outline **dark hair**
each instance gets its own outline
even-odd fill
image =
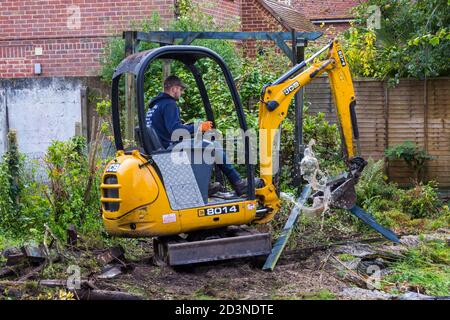
[[[180,78],[174,75],[170,75],[172,76],[168,76],[164,81],[164,90],[166,90],[174,86],[179,86],[183,88],[186,88],[186,85],[182,82]]]

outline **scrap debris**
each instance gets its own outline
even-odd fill
[[[319,162],[314,153],[313,148],[316,141],[312,138],[304,152],[304,156],[300,164],[301,174],[311,187],[313,191],[323,193],[323,197],[314,197],[312,207],[304,207],[302,210],[304,214],[312,216],[324,215],[324,214],[329,208],[331,197],[330,187],[327,185],[328,177],[319,167]]]
[[[72,226],[67,229],[68,241],[68,246],[65,252],[55,236],[47,226],[43,244],[36,245],[34,244],[29,244],[19,247],[13,247],[5,249],[1,254],[6,260],[3,267],[0,267],[0,289],[7,295],[11,297],[20,298],[22,294],[18,287],[26,285],[31,281],[38,279],[40,273],[48,264],[59,261],[64,262],[63,258],[77,257],[83,254],[83,249],[77,246],[84,241],[78,235],[74,227]],[[54,288],[61,287],[68,291],[73,293],[73,297],[80,300],[142,300],[140,296],[119,291],[99,289],[96,285],[96,280],[104,280],[116,278],[119,276],[132,270],[134,266],[125,259],[125,250],[119,245],[98,251],[97,250],[86,252],[94,256],[96,262],[103,267],[100,272],[89,275],[89,279],[80,279],[79,283],[79,287],[71,288],[70,284],[68,279],[43,279],[35,282],[38,287],[43,287]]]

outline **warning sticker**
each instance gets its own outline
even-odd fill
[[[163,217],[163,224],[165,224],[169,223],[176,222],[176,214],[174,213],[170,214],[164,214]]]

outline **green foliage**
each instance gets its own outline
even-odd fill
[[[423,176],[421,176],[425,163],[425,161],[434,159],[435,158],[428,154],[425,150],[421,149],[412,142],[410,141],[406,141],[404,142],[390,147],[385,150],[385,154],[389,160],[396,160],[400,159],[404,160],[407,164],[414,172],[414,177],[415,181],[421,181]]]
[[[37,223],[46,217],[48,213],[48,206],[46,206],[45,201],[41,196],[42,185],[34,180],[34,172],[31,162],[26,168],[25,156],[18,151],[14,130],[8,134],[9,145],[9,149],[4,155],[0,163],[0,232],[9,238],[7,242],[16,234],[20,234],[24,239],[34,235],[39,227]]]
[[[416,218],[435,218],[440,215],[440,209],[443,205],[441,200],[438,197],[436,190],[436,185],[434,182],[430,182],[426,184],[420,183],[413,188],[404,192],[400,198],[400,203],[402,207],[404,212],[408,213],[411,217]]]
[[[394,263],[390,268],[394,271],[385,277],[385,281],[405,286],[405,284],[414,291],[418,291],[424,294],[439,296],[446,296],[450,295],[450,249],[445,241],[434,241],[426,243],[422,243],[419,247],[407,250],[405,259]]]
[[[41,241],[45,231],[44,225],[47,224],[58,237],[65,239],[67,227],[72,223],[83,233],[97,233],[102,228],[100,216],[99,187],[101,170],[99,170],[101,160],[95,160],[93,164],[96,168],[92,171],[88,158],[85,140],[81,137],[75,137],[66,142],[54,141],[49,148],[43,161],[45,165],[47,181],[43,181],[42,172],[40,178],[35,175],[35,164],[29,161],[13,147],[4,156],[0,164],[0,232],[2,236],[0,240],[0,248],[12,243],[30,240]]]
[[[51,226],[55,233],[64,237],[67,227],[71,224],[87,229],[100,225],[100,205],[99,201],[100,195],[99,190],[100,170],[96,170],[93,178],[89,169],[86,141],[83,137],[76,136],[66,142],[54,141],[49,148],[44,160],[46,164],[49,181],[49,186],[46,194],[52,208],[50,218]],[[88,188],[90,177],[94,179],[94,188]]]
[[[400,189],[394,182],[388,182],[384,172],[384,164],[383,160],[376,161],[369,159],[368,164],[364,170],[360,179],[356,187],[358,204],[370,213],[384,226],[417,232],[417,230],[430,229],[445,225],[446,206],[439,200],[436,184],[433,181],[426,184],[418,184],[414,188],[406,190]],[[362,223],[358,223],[361,229],[368,230]],[[440,220],[435,226],[429,221],[438,221],[434,219]]]
[[[387,177],[384,173],[384,160],[375,161],[372,159],[368,159],[368,164],[364,169],[358,183],[356,188],[357,194],[358,204],[367,210],[374,212],[381,210],[384,211],[389,210],[396,207],[400,196],[402,194],[402,190],[398,188],[395,183],[390,183],[387,181]]]
[[[447,55],[450,45],[450,33],[448,27],[450,23],[449,4],[447,0],[418,1],[404,0],[368,0],[354,8],[356,23],[345,33],[346,53],[353,73],[359,76],[382,78],[389,77],[396,84],[401,77],[410,77],[417,78],[445,76],[450,72]],[[367,21],[373,18],[370,6],[377,6],[381,12],[381,29],[375,29],[367,25]]]

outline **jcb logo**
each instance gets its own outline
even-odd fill
[[[283,93],[286,95],[290,94],[293,91],[300,86],[298,81],[295,82],[288,87],[284,89],[283,88]]]

